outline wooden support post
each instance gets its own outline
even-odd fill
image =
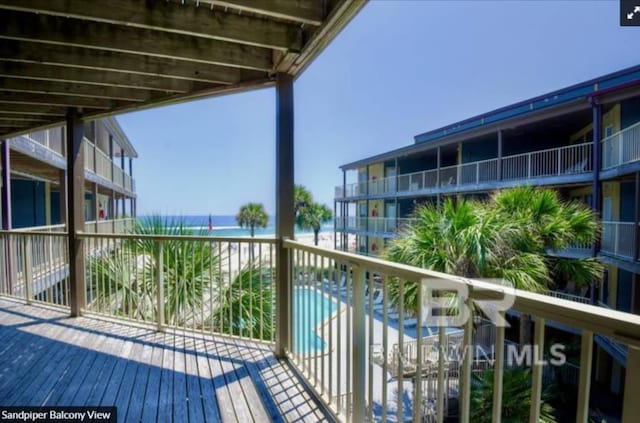
[[[67,225],[67,195],[66,178],[67,178],[65,170],[59,170],[59,203],[60,223]]]
[[[92,191],[93,209],[93,213],[95,224],[95,233],[99,233],[99,226],[100,228],[99,221],[99,212],[100,206],[99,208],[98,193],[98,187],[97,183],[93,183],[92,186]]]
[[[601,192],[600,170],[601,164],[601,144],[602,124],[601,105],[594,99],[592,103],[593,129],[592,153],[593,163],[592,198],[592,208],[596,215],[596,218],[601,219],[601,209],[602,205]],[[596,257],[600,248],[600,242],[597,238],[592,244],[591,253],[591,257]],[[590,299],[592,304],[596,303],[595,292],[595,285],[596,281],[591,282]]]
[[[578,389],[576,422],[588,423],[589,413],[589,400],[591,379],[592,365],[593,337],[593,332],[582,330],[581,348],[580,371]]]
[[[294,108],[293,75],[278,73],[276,77],[276,237],[278,242],[276,269],[276,325],[277,323],[275,353],[278,358],[285,358],[287,351],[290,351],[291,309],[291,291],[288,279],[290,275],[288,271],[289,263],[288,254],[283,245],[283,240],[294,237]]]
[[[85,276],[85,264],[82,239],[77,237],[77,232],[84,230],[84,188],[85,184],[84,171],[84,148],[83,143],[84,127],[76,110],[70,108],[66,123],[67,133],[66,137],[67,165],[67,193],[69,268],[70,295],[71,317],[80,316],[85,304],[86,291]]]
[[[628,423],[637,422],[640,415],[640,402],[638,399],[638,392],[640,392],[640,349],[630,346],[628,350],[626,372],[622,416],[622,423]]]
[[[540,418],[540,414],[542,394],[542,383],[544,344],[544,334],[545,322],[544,318],[537,316],[535,322],[534,337],[533,354],[530,355],[533,358],[532,369],[531,402],[530,409],[529,423],[538,423]]]
[[[352,397],[350,402],[347,397],[347,410],[350,403],[352,407],[352,422],[364,422],[366,414],[366,400],[365,396],[366,382],[367,345],[366,338],[365,297],[365,271],[360,267],[354,267],[353,276],[353,302],[352,315],[353,323],[351,337],[352,347],[351,352],[352,372],[351,376],[352,384]]]
[[[10,142],[8,139],[2,141],[0,147],[2,174],[2,187],[1,192],[2,200],[1,198],[2,208],[2,230],[12,230],[11,207],[11,183],[10,174],[11,170],[10,161]]]
[[[30,306],[32,302],[33,290],[33,259],[32,255],[33,251],[32,244],[32,240],[30,235],[25,235],[16,239],[22,239],[22,243],[23,251],[22,249],[23,265],[24,265],[23,270],[24,292],[26,303]]]

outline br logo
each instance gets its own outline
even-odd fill
[[[472,282],[465,279],[452,280],[436,278],[426,278],[421,281],[422,297],[422,307],[423,325],[440,327],[463,326],[472,315],[475,308],[483,313],[496,327],[511,327],[500,313],[505,311],[512,307],[515,301],[515,289],[511,282],[501,279],[484,279]],[[469,298],[470,286],[473,291],[473,298]]]

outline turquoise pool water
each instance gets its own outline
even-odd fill
[[[304,354],[324,350],[326,346],[324,341],[315,333],[315,328],[324,320],[328,319],[332,313],[336,311],[338,306],[334,300],[311,289],[297,288],[294,293],[294,310],[293,321],[294,339],[295,343],[294,348],[294,352]]]

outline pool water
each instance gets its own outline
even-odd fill
[[[294,348],[294,352],[303,354],[322,351],[326,348],[326,344],[320,337],[316,335],[315,328],[324,320],[329,319],[332,313],[336,311],[338,306],[334,300],[312,289],[297,288],[294,293],[293,337],[295,343]]]

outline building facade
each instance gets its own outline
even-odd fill
[[[65,179],[67,163],[65,147],[66,127],[62,126],[42,130],[10,138],[1,142],[2,194],[2,230],[64,227],[66,219]],[[115,118],[105,118],[85,123],[83,149],[85,160],[85,192],[84,215],[86,232],[118,232],[131,223],[136,214],[136,192],[133,174],[133,159],[137,157],[137,152]]]
[[[335,212],[336,248],[368,255],[380,255],[386,245],[411,218],[416,205],[427,203],[438,204],[444,197],[483,198],[493,191],[525,184],[555,188],[564,199],[582,201],[590,205],[601,219],[602,235],[594,245],[576,245],[570,250],[557,253],[583,257],[596,256],[606,267],[605,276],[594,299],[598,305],[632,313],[640,313],[640,206],[640,66],[636,66],[511,105],[415,136],[412,145],[343,165],[343,183],[337,187],[334,202]],[[601,338],[596,353],[596,377],[604,380],[614,393],[620,390],[622,369],[625,365],[626,353],[607,340]],[[549,293],[582,302],[590,302],[589,294],[583,290],[566,293]]]

